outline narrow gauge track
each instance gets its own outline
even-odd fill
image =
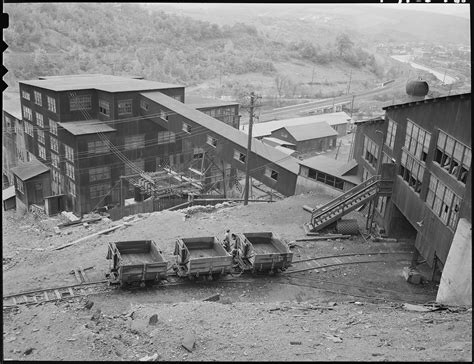
[[[400,260],[407,260],[409,256],[414,252],[411,251],[404,250],[402,251],[387,251],[363,253],[352,253],[303,259],[294,261],[292,264],[304,264],[304,268],[294,269],[289,269],[281,274],[286,275],[312,270],[325,269],[329,267],[344,265],[368,263],[375,262],[391,261],[393,259],[388,259],[380,260],[379,255],[400,255],[404,257]]]
[[[3,308],[7,309],[15,307],[19,305],[31,305],[63,300],[65,299],[69,299],[80,296],[84,296],[102,293],[109,290],[106,279],[101,281],[97,281],[73,285],[65,286],[43,289],[33,290],[16,294],[3,296]]]
[[[303,259],[294,261],[293,264],[301,264],[305,263],[306,267],[299,269],[293,269],[282,272],[279,276],[285,279],[288,284],[310,287],[320,289],[324,289],[323,287],[314,285],[315,281],[319,283],[330,283],[334,285],[342,285],[340,283],[318,280],[306,277],[301,277],[301,272],[312,270],[324,269],[328,267],[348,265],[393,261],[393,259],[385,259],[381,260],[376,256],[383,255],[404,255],[405,257],[397,260],[408,260],[410,251],[389,251],[385,252],[377,252],[363,253],[343,254]],[[51,288],[32,290],[15,294],[7,295],[3,297],[3,306],[4,310],[13,308],[19,305],[33,305],[91,295],[104,293],[115,289],[108,285],[108,280],[100,280],[102,281],[86,282],[78,284]],[[256,277],[248,276],[244,280],[240,279],[241,273],[228,278],[220,279],[215,282],[222,283],[250,283],[254,281]],[[167,281],[163,281],[156,285],[158,287],[177,286],[191,283],[186,280],[176,280],[174,274],[170,274]],[[347,294],[347,291],[343,292],[333,290],[334,293]],[[289,277],[288,274],[296,274],[298,277]],[[383,291],[379,289],[375,291]]]
[[[294,285],[295,286],[311,288],[340,295],[344,295],[352,297],[363,298],[369,301],[396,302],[401,303],[422,304],[431,301],[435,298],[427,294],[409,292],[386,289],[377,287],[361,286],[351,283],[352,284],[309,277],[286,277],[284,284]]]

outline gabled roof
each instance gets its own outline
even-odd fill
[[[210,98],[206,98],[195,96],[186,96],[185,99],[185,104],[191,107],[199,109],[200,108],[208,108],[215,107],[232,106],[240,104],[237,102],[224,101],[219,99]]]
[[[323,155],[319,155],[300,161],[300,165],[306,166],[308,167],[339,178],[355,184],[358,184],[362,182],[359,177],[350,175],[348,176],[344,175],[347,171],[353,168],[354,166],[354,161],[347,162],[327,157]],[[355,165],[357,165],[356,161]]]
[[[236,129],[231,126],[224,123],[174,99],[165,95],[160,92],[142,92],[141,95],[164,106],[169,109],[202,126],[220,135],[247,150],[248,135],[245,133]],[[251,151],[287,170],[297,174],[299,169],[298,160],[265,144],[259,140],[252,139]]]
[[[39,161],[35,160],[25,163],[20,163],[18,166],[11,169],[11,172],[17,176],[20,180],[25,181],[44,173],[49,171],[48,167]]]
[[[116,130],[105,123],[96,119],[92,119],[90,120],[77,121],[67,122],[58,122],[58,126],[59,125],[69,132],[74,135],[79,135],[94,134],[100,132],[111,132]]]
[[[37,80],[32,80],[20,81],[20,84],[29,85],[55,91],[64,91],[77,90],[94,89],[109,92],[140,91],[177,88],[182,88],[185,86],[138,79],[131,77],[96,74],[85,74],[83,75],[55,76],[49,77],[43,77]]]
[[[296,141],[301,141],[321,138],[335,136],[339,134],[325,122],[320,122],[315,124],[308,124],[292,126],[288,126],[275,130],[272,134],[277,132],[283,129],[287,131]]]
[[[278,120],[259,123],[254,124],[253,127],[252,136],[259,137],[271,135],[272,131],[276,130],[283,127],[291,125],[300,125],[313,124],[323,122],[325,122],[330,125],[338,125],[346,123],[347,124],[351,119],[347,113],[343,112],[337,112],[333,113],[321,114],[295,118]],[[244,127],[243,125],[242,130],[248,133],[248,126]]]

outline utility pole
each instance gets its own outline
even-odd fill
[[[347,92],[346,94],[350,94],[349,93],[351,82],[352,75],[352,71],[351,69],[350,76],[350,77],[348,85]]]
[[[313,93],[313,84],[314,78],[315,64],[313,64],[312,76],[311,83],[311,96]]]
[[[248,143],[246,159],[246,174],[245,178],[244,201],[244,205],[248,205],[249,189],[249,172],[251,147],[252,135],[254,112],[255,100],[257,97],[253,91],[252,91],[250,95],[250,101],[249,120]]]
[[[353,108],[354,104],[355,94],[352,96],[351,108],[351,112],[350,116],[352,120],[353,111]]]

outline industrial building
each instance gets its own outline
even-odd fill
[[[67,76],[42,77],[38,80],[20,81],[20,92],[22,117],[17,120],[23,123],[25,150],[50,170],[51,196],[43,196],[60,200],[54,202],[79,215],[90,212],[100,206],[123,205],[125,199],[136,196],[137,188],[152,193],[166,193],[156,178],[164,172],[191,176],[180,185],[216,188],[221,190],[230,189],[235,185],[236,170],[245,170],[246,161],[247,135],[238,130],[240,117],[237,103],[200,100],[186,104],[184,86],[149,81],[137,78],[102,75],[75,75]],[[256,140],[252,145],[250,164],[250,175],[284,196],[292,195],[295,190],[298,171],[298,160]],[[4,123],[8,120],[4,113]]]
[[[425,98],[426,93],[415,92],[407,102],[385,107],[385,116],[363,121],[357,123],[353,154],[359,166],[358,174],[362,181],[380,173],[384,166],[392,167],[394,171],[392,193],[387,196],[379,196],[376,205],[374,220],[389,235],[413,240],[416,253],[413,260],[420,260],[418,254],[422,256],[433,270],[433,274],[442,272],[447,260],[455,235],[463,232],[458,231],[471,224],[471,93],[431,98]],[[461,228],[460,219],[465,221]]]

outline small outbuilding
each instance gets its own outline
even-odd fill
[[[16,201],[15,186],[12,185],[7,188],[2,190],[2,195],[3,207],[4,211],[5,211],[16,208]]]
[[[303,153],[314,151],[324,151],[335,148],[338,133],[325,122],[321,122],[316,124],[309,124],[283,127],[272,132],[270,136],[296,145],[296,152]]]
[[[298,178],[296,194],[314,190],[320,187],[322,184],[330,186],[337,190],[346,191],[354,187],[362,182],[360,178],[357,175],[357,162],[353,160],[346,162],[329,158],[323,155],[320,155],[300,161],[300,170]]]
[[[37,160],[34,160],[29,162],[20,164],[11,170],[14,176],[15,185],[16,203],[17,208],[29,210],[29,207],[33,204],[44,206],[44,198],[51,195],[50,170],[47,166]]]

